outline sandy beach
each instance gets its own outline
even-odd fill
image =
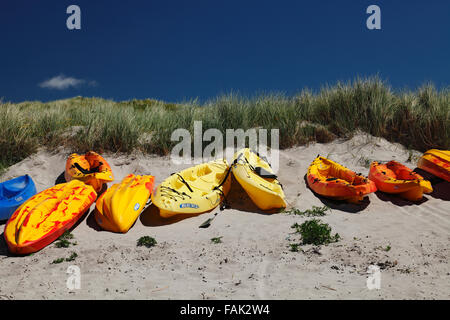
[[[338,140],[325,144],[316,143],[280,151],[279,181],[283,184],[289,206],[305,210],[314,206],[328,206],[332,209],[320,219],[330,225],[341,237],[341,241],[324,246],[302,246],[303,252],[290,252],[289,244],[299,239],[290,226],[296,222],[300,223],[310,218],[281,213],[269,214],[258,210],[234,179],[228,199],[232,208],[219,212],[209,228],[201,229],[199,225],[220,209],[199,216],[160,218],[156,207],[148,206],[127,234],[117,234],[100,230],[92,216],[93,206],[72,231],[76,244],[67,248],[58,248],[53,244],[29,256],[10,256],[3,238],[4,222],[0,226],[0,299],[450,299],[450,183],[434,179],[433,193],[425,196],[421,203],[413,203],[379,192],[371,194],[362,205],[347,204],[318,197],[307,187],[304,176],[311,161],[319,154],[325,156],[367,176],[369,169],[363,164],[375,160],[380,161],[397,160],[414,169],[420,152],[410,152],[400,145],[359,133],[347,141]],[[52,153],[43,150],[12,166],[2,175],[1,181],[28,173],[35,181],[38,192],[54,185],[59,175],[64,171],[65,161],[72,150],[61,149]],[[158,185],[170,174],[191,165],[173,165],[169,158],[135,153],[130,155],[105,153],[104,156],[111,166],[117,183],[129,173],[154,175]],[[381,289],[369,290],[366,285],[367,271],[371,264],[381,268]],[[66,287],[68,265],[77,265],[81,272],[81,289],[71,290]],[[157,245],[151,248],[139,247],[135,244],[139,238],[148,235],[157,239]],[[52,264],[55,259],[69,256],[73,251],[79,255],[74,261]],[[212,243],[212,237],[221,237],[222,243]]]

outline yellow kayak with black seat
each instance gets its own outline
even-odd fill
[[[249,196],[256,206],[262,210],[280,209],[286,207],[285,195],[282,186],[278,180],[269,163],[258,154],[252,151],[248,148],[243,148],[235,154],[232,169],[233,175]]]
[[[180,214],[195,214],[207,212],[218,206],[229,192],[231,185],[229,166],[227,161],[223,159],[197,165],[173,174],[160,184],[151,195],[152,202],[159,210],[161,217],[169,217]]]

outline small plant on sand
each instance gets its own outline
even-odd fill
[[[304,222],[300,225],[296,223],[290,227],[296,229],[296,233],[300,233],[302,240],[302,244],[310,244],[319,245],[332,243],[337,242],[340,238],[339,234],[331,235],[331,228],[328,224],[324,223],[317,219],[313,219]]]
[[[55,244],[56,247],[59,248],[68,248],[70,246],[70,242],[68,240],[62,239],[60,240],[58,240]]]
[[[59,239],[64,240],[69,240],[74,238],[73,234],[69,233],[71,232],[67,230],[59,237]]]
[[[78,256],[79,255],[75,252],[72,252],[70,256],[67,258],[58,258],[52,261],[51,263],[53,264],[57,264],[61,263],[65,261],[67,262],[74,261]]]
[[[288,210],[282,211],[285,213],[291,215],[308,216],[306,217],[317,216],[322,216],[326,215],[326,212],[331,210],[332,209],[327,206],[320,207],[314,206],[311,207],[313,208],[302,211],[296,208],[292,208]]]
[[[71,261],[74,261],[78,255],[76,252],[72,252],[72,254],[67,258],[64,260],[69,262]]]
[[[372,160],[363,156],[362,156],[358,159],[358,163],[364,167],[365,168],[370,168],[370,166],[372,162]]]
[[[217,237],[211,238],[211,242],[216,243],[214,244],[222,243],[222,242],[221,238],[224,236],[219,236],[221,237]]]
[[[57,242],[55,242],[55,246],[58,248],[68,248],[71,244],[73,245],[77,245],[77,243],[75,242],[70,242],[69,240],[74,238],[73,234],[72,234],[68,231],[66,231],[59,237]]]
[[[157,243],[157,242],[153,237],[147,236],[143,236],[137,240],[137,246],[144,246],[148,248],[155,246]]]
[[[416,154],[415,153],[413,150],[409,149],[408,152],[408,157],[407,162],[413,163],[417,163],[418,159],[419,161],[420,156]]]
[[[389,245],[388,245],[385,247],[379,246],[374,249],[377,249],[388,252],[389,251],[391,250],[391,246]]]
[[[54,260],[53,259],[52,264],[57,264],[61,263],[66,259],[62,258],[58,258]]]
[[[293,252],[298,252],[299,250],[299,248],[300,244],[298,243],[293,243],[291,244],[290,245],[290,251]]]

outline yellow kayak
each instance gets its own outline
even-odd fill
[[[284,208],[287,206],[284,193],[281,185],[269,164],[257,154],[246,147],[235,154],[232,166],[232,171],[234,176],[252,200],[260,209],[265,210]]]
[[[450,150],[442,150],[432,149],[425,152],[423,156],[419,159],[418,164],[418,168],[419,168],[449,182],[450,182]]]
[[[85,184],[77,179],[70,182],[56,185],[39,193],[32,197],[14,212],[14,213],[8,221],[4,233],[6,242],[10,251],[17,254],[26,254],[38,251],[58,238],[75,224],[91,206],[97,197],[93,187]]]
[[[231,181],[229,173],[229,166],[226,159],[209,162],[192,167],[173,174],[161,183],[151,195],[152,203],[159,208],[161,217],[168,217],[179,214],[193,214],[206,212],[211,210],[218,206],[229,191],[231,186]]]
[[[96,221],[102,228],[113,232],[126,233],[137,219],[144,208],[152,192],[154,181],[154,176],[137,176],[130,174],[124,178],[120,184],[115,184],[100,196],[97,200],[94,215]]]

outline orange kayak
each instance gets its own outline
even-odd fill
[[[74,180],[68,183],[59,184],[43,191],[32,197],[16,210],[7,223],[5,227],[4,236],[9,249],[12,253],[21,254],[26,254],[38,251],[51,243],[62,235],[67,230],[71,228],[90,207],[96,199],[97,195],[92,186],[87,185],[78,180]]]
[[[96,192],[100,192],[105,183],[113,181],[114,177],[110,166],[102,156],[95,152],[90,151],[83,155],[79,155],[75,153],[70,155],[66,163],[65,174],[65,178],[67,182],[76,179],[94,187]]]
[[[375,183],[363,176],[357,174],[353,171],[333,161],[323,157],[319,156],[311,163],[308,169],[307,178],[308,185],[313,191],[322,196],[338,200],[345,200],[352,203],[358,203],[368,194],[376,191],[377,189]]]
[[[411,169],[400,163],[395,161],[391,161],[385,164],[381,164],[373,161],[370,167],[369,179],[375,182],[377,187],[380,191],[393,194],[397,194],[402,197],[408,200],[415,201],[422,199],[424,193],[431,193],[433,190],[430,182],[415,172]]]
[[[442,150],[432,149],[425,152],[423,156],[419,159],[418,164],[418,168],[419,168],[449,182],[450,182],[450,150]]]

